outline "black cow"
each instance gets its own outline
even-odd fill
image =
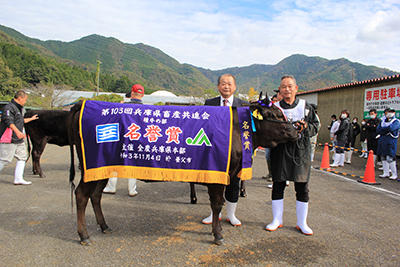
[[[33,174],[37,174],[41,177],[45,177],[40,165],[40,158],[47,143],[61,146],[65,146],[69,144],[68,139],[68,134],[66,122],[69,113],[68,111],[54,110],[30,110],[26,112],[25,117],[32,117],[34,114],[38,114],[39,118],[24,125],[28,139],[28,150],[30,154],[30,141],[32,144],[32,168]]]
[[[282,142],[293,141],[297,139],[297,131],[292,124],[286,121],[284,116],[280,109],[270,104],[268,100],[263,100],[250,105],[251,112],[257,111],[258,119],[254,119],[256,131],[253,135],[253,143],[254,147],[273,147]],[[89,236],[87,231],[85,217],[85,210],[90,197],[97,222],[103,233],[110,233],[111,230],[106,223],[101,208],[101,202],[102,192],[107,183],[108,179],[84,183],[83,178],[84,173],[82,169],[81,174],[81,179],[75,191],[77,210],[77,227],[80,238],[80,244],[85,245],[90,244]],[[218,184],[207,184],[211,207],[213,212],[212,232],[214,236],[214,243],[220,245],[223,243],[222,230],[218,216],[224,203],[224,198],[223,193],[226,185]],[[77,104],[71,109],[68,126],[70,141],[70,152],[71,156],[70,177],[71,188],[74,188],[73,182],[75,174],[73,144],[75,144],[78,157],[82,165],[82,154],[81,139],[79,133],[79,116],[81,108],[81,104]],[[242,148],[239,121],[236,108],[233,108],[233,128],[231,159],[229,174],[231,178],[237,176],[241,169],[242,161]]]

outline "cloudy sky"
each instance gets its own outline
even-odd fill
[[[156,0],[152,1],[124,0],[73,0],[65,1],[43,0],[0,0],[0,24],[13,28],[28,36],[44,40],[72,41],[91,34],[96,34],[114,37],[126,43],[143,43],[156,47],[181,62],[212,69],[258,64],[275,64],[286,57],[295,54],[304,54],[310,56],[319,56],[330,59],[344,58],[364,64],[388,68],[400,72],[400,0],[324,0],[320,1],[308,0],[278,0],[274,1],[238,0],[192,0],[180,1]]]

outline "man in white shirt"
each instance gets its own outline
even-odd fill
[[[214,106],[228,106],[239,107],[244,105],[248,105],[248,103],[234,96],[236,89],[236,82],[235,77],[231,74],[222,74],[218,79],[218,88],[220,96],[210,99],[205,100],[205,105]],[[239,195],[240,187],[240,178],[234,177],[226,188],[225,193],[227,216],[227,220],[234,226],[240,226],[241,222],[235,217],[235,213],[237,205]],[[212,224],[212,211],[210,216],[202,220],[202,223],[207,224]]]

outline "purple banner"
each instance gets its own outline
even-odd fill
[[[253,133],[251,127],[251,116],[250,112],[249,107],[237,107],[241,137],[242,149],[242,168],[241,172],[238,176],[243,180],[247,180],[252,178],[252,160],[253,150],[252,135]]]
[[[191,175],[199,174],[201,182],[204,182],[204,173],[196,173],[196,171],[207,171],[220,172],[227,176],[229,166],[231,143],[232,120],[231,109],[227,107],[199,106],[162,106],[112,103],[97,101],[85,101],[83,105],[80,119],[81,127],[81,135],[84,151],[84,167],[86,176],[85,181],[96,180],[110,178],[113,172],[119,174],[116,176],[127,175],[126,171],[120,171],[119,167],[126,166],[133,166],[137,168],[129,172],[132,176],[123,178],[131,178],[146,179],[150,174],[148,168],[157,169],[159,175],[163,176],[159,180],[171,180],[172,175],[165,175],[161,169],[193,170],[193,173],[188,172],[182,180],[189,181]],[[94,170],[93,177],[90,177],[90,170]]]

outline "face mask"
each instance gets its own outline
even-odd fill
[[[347,118],[347,115],[345,114],[341,114],[340,118],[341,117],[343,119]]]
[[[362,125],[365,125],[367,123],[364,121],[363,120]]]
[[[395,113],[388,113],[384,116],[387,116],[385,117],[389,119],[394,117],[395,115]]]
[[[357,123],[357,120],[353,120],[353,123]]]
[[[376,117],[376,115],[370,115],[371,119],[375,119]]]

